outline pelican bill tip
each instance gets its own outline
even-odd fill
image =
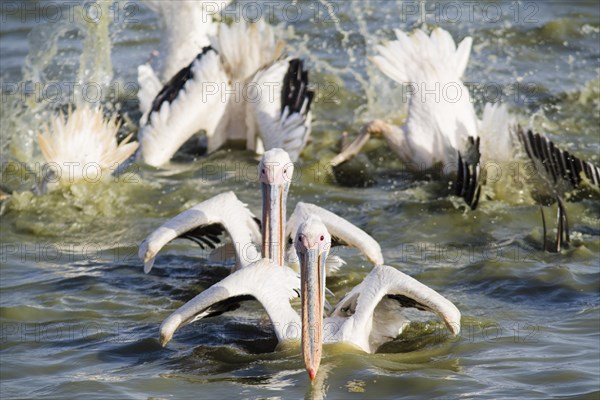
[[[182,320],[181,316],[175,313],[170,316],[164,320],[160,327],[159,332],[159,341],[162,347],[166,347],[166,346],[171,340],[176,330],[181,326]]]
[[[154,261],[154,259],[152,259],[150,260],[145,262],[144,265],[144,273],[147,274],[150,272],[153,267]]]
[[[159,340],[161,347],[166,347],[169,342],[171,338],[166,335],[165,335],[161,332]]]

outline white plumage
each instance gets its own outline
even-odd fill
[[[256,150],[260,145],[254,145],[256,140],[263,140],[262,147],[266,149],[281,148],[286,150],[293,161],[297,160],[301,152],[306,145],[310,133],[312,118],[310,111],[311,96],[302,97],[299,109],[295,110],[288,104],[282,109],[273,105],[282,103],[282,91],[278,83],[283,83],[290,67],[289,60],[283,60],[275,63],[268,68],[259,71],[253,78],[252,85],[248,86],[248,99],[252,99],[248,103],[247,123],[248,131],[248,149]],[[266,133],[261,135],[260,131]]]
[[[187,238],[195,241],[200,245],[214,248],[219,241],[218,237],[223,231],[227,232],[233,243],[238,268],[242,268],[257,260],[258,256],[256,248],[261,242],[261,235],[259,227],[253,214],[248,210],[246,205],[237,199],[233,192],[225,192],[200,203],[169,220],[154,231],[140,244],[138,252],[139,257],[144,263],[144,272],[148,273],[153,267],[156,255],[164,245],[179,237]]]
[[[300,280],[298,274],[287,267],[283,267],[267,259],[262,259],[228,276],[196,296],[165,319],[160,327],[160,342],[164,346],[170,341],[176,330],[190,323],[215,313],[226,311],[225,302],[249,300],[248,295],[259,301],[269,316],[279,343],[290,341],[299,340],[300,328],[300,319],[297,313],[290,305],[290,300],[297,297],[300,284]]]
[[[520,154],[519,146],[517,138],[511,132],[511,127],[515,124],[515,120],[509,113],[506,105],[499,103],[494,104],[486,103],[483,112],[481,121],[479,123],[478,133],[481,138],[480,149],[482,160],[482,164],[493,162],[504,164],[519,158]]]
[[[442,162],[442,174],[455,176],[454,189],[473,210],[477,207],[483,185],[487,198],[502,198],[511,202],[521,202],[530,195],[538,203],[544,205],[558,202],[558,226],[554,249],[559,250],[562,242],[569,242],[568,224],[564,202],[565,194],[577,189],[600,188],[600,168],[561,149],[547,138],[531,131],[526,132],[519,126],[503,104],[485,104],[481,120],[477,119],[469,93],[462,81],[462,75],[467,65],[472,41],[470,37],[465,38],[457,47],[449,33],[440,28],[435,28],[429,37],[420,29],[409,35],[399,30],[395,30],[396,40],[377,46],[378,55],[372,59],[383,73],[400,84],[406,85],[411,95],[408,106],[408,116],[404,126],[397,127],[376,119],[363,127],[357,139],[331,161],[334,167],[358,153],[372,135],[382,135],[392,149],[408,167],[418,171],[427,170]],[[536,174],[531,180],[514,184],[510,173],[521,168],[526,171],[525,163],[532,165]],[[450,96],[449,88],[455,88],[460,97]],[[545,221],[543,227],[545,236]]]
[[[398,336],[409,323],[409,319],[402,313],[402,309],[411,306],[403,306],[401,302],[389,296],[403,296],[417,302],[419,309],[430,311],[439,316],[454,337],[460,333],[460,312],[451,302],[432,289],[392,267],[384,265],[380,265],[373,268],[364,280],[350,291],[335,307],[331,314],[324,321],[324,326],[328,328],[324,339],[325,343],[334,343],[339,342],[352,343],[366,352],[373,353],[382,345]]]
[[[213,22],[213,14],[225,8],[230,1],[195,0],[177,1],[148,0],[144,3],[158,14],[161,29],[160,42],[155,64],[157,68],[156,72],[149,63],[138,66],[138,77],[140,109],[143,114],[148,111],[153,100],[164,84],[168,81],[180,70],[189,64],[204,47],[210,45],[210,36],[215,34],[217,30],[217,23]]]
[[[477,121],[468,90],[462,82],[462,76],[468,62],[472,41],[470,37],[465,38],[457,48],[449,32],[437,27],[428,37],[422,30],[416,30],[410,36],[399,30],[395,30],[397,40],[376,47],[380,55],[373,57],[373,61],[383,73],[400,84],[416,85],[416,93],[410,97],[408,117],[402,131],[400,138],[394,137],[393,148],[410,148],[410,155],[405,150],[399,153],[407,163],[412,163],[422,169],[432,168],[435,163],[440,162],[445,164],[456,163],[457,150],[462,151],[468,137],[477,135]]]
[[[160,166],[168,162],[180,146],[198,132],[205,131],[208,153],[213,152],[228,142],[242,142],[248,150],[259,152],[280,146],[289,152],[295,161],[307,142],[310,132],[312,91],[308,90],[308,77],[301,60],[291,58],[281,58],[284,43],[275,40],[272,28],[263,21],[248,24],[243,20],[230,25],[219,24],[216,36],[211,37],[211,46],[204,48],[191,64],[177,72],[164,86],[151,102],[145,93],[139,103],[145,111],[140,122],[140,158],[149,165]],[[141,68],[140,76],[146,83],[145,88],[155,88],[157,81],[147,69]]]
[[[313,381],[321,362],[323,343],[333,343],[342,342],[352,344],[366,352],[374,353],[380,345],[393,339],[402,332],[408,320],[402,311],[405,308],[414,308],[435,313],[443,320],[452,335],[457,335],[460,331],[460,312],[452,303],[433,290],[391,267],[382,265],[375,267],[362,282],[350,291],[337,305],[329,317],[324,318],[326,268],[324,261],[330,249],[332,238],[326,227],[318,216],[310,215],[298,228],[294,243],[300,261],[301,275],[301,290],[302,352],[307,372]]]
[[[74,110],[70,109],[66,116],[62,111],[46,125],[42,133],[38,135],[38,144],[47,164],[55,172],[63,185],[86,179],[94,181],[102,177],[107,178],[138,149],[138,142],[130,142],[131,134],[117,144],[117,134],[119,127],[115,116],[108,120],[104,118],[102,107],[91,108],[87,106],[81,106]],[[101,173],[101,177],[96,176]]]
[[[311,215],[318,216],[327,229],[336,240],[341,242],[345,245],[359,249],[362,254],[374,265],[382,265],[384,261],[380,246],[375,239],[345,219],[340,217],[332,212],[310,203],[299,202],[287,222],[286,227],[286,235],[289,243],[296,237],[298,230],[303,222]],[[338,257],[330,255],[327,260],[327,273],[335,272],[344,262]],[[290,243],[287,247],[287,252],[286,261],[291,265],[297,265],[298,259],[294,247]]]
[[[472,41],[470,37],[464,38],[457,46],[449,33],[441,28],[435,28],[429,36],[419,28],[409,35],[399,30],[395,30],[396,40],[377,46],[378,55],[373,57],[373,61],[382,72],[400,84],[405,85],[409,98],[407,119],[402,127],[394,126],[379,120],[372,121],[363,128],[357,139],[332,160],[334,167],[356,155],[372,135],[382,135],[392,149],[409,169],[420,172],[436,169],[444,175],[457,176],[457,192],[473,209],[477,206],[479,195],[479,166],[489,161],[510,160],[514,149],[513,141],[508,128],[511,121],[505,106],[486,104],[482,121],[478,120],[470,94],[461,78],[468,63]]]
[[[282,55],[286,43],[276,40],[272,27],[261,19],[255,23],[246,23],[244,18],[229,25],[223,23],[218,25],[218,36],[212,36],[210,41],[213,48],[219,52],[224,69],[232,81],[244,82],[249,79],[260,69],[271,63]]]
[[[324,343],[351,343],[367,353],[374,353],[380,345],[394,339],[409,322],[402,312],[402,308],[413,307],[435,313],[443,320],[453,336],[460,332],[460,312],[453,304],[435,291],[391,267],[382,265],[375,267],[362,282],[350,291],[338,304],[329,317],[325,318],[321,326]],[[264,259],[227,277],[198,295],[165,319],[160,328],[160,340],[163,347],[171,340],[176,330],[183,326],[206,317],[228,311],[234,303],[252,299],[258,300],[264,308],[272,323],[279,343],[299,340],[306,327],[302,326],[301,318],[290,304],[290,300],[300,296],[301,282],[306,280],[308,276],[302,275],[299,280],[296,272]],[[311,216],[303,222],[297,231],[297,238],[304,235],[308,243],[316,243],[324,232],[327,236],[326,242],[331,240],[324,225],[318,217]]]
[[[200,54],[189,66],[189,73],[193,75],[195,79],[180,80],[181,86],[174,86],[171,91],[161,92],[154,101],[148,113],[143,115],[141,121],[141,130],[139,136],[141,144],[140,151],[141,157],[147,164],[157,166],[168,162],[172,156],[196,131],[205,130],[209,136],[209,149],[211,145],[210,136],[219,136],[221,131],[225,129],[223,118],[227,109],[229,97],[229,92],[222,89],[229,88],[228,79],[221,67],[218,54],[213,50],[208,49]],[[201,108],[201,113],[192,109],[193,104]],[[168,100],[176,94],[177,98],[173,101]]]
[[[390,266],[381,265],[375,267],[363,281],[349,292],[336,306],[330,316],[326,317],[323,322],[325,343],[345,343],[352,344],[368,353],[375,353],[380,346],[396,338],[410,322],[402,312],[403,306],[396,300],[387,296],[404,296],[419,303],[419,307],[425,307],[440,317],[455,337],[460,331],[460,311],[448,300],[432,289]],[[291,305],[289,301],[299,297],[300,278],[296,272],[287,267],[280,266],[267,259],[263,259],[228,276],[196,296],[165,319],[160,326],[160,342],[164,346],[171,340],[176,330],[220,311],[219,303],[237,299],[244,301],[241,296],[250,296],[261,304],[267,313],[272,324],[279,343],[300,340],[301,322],[297,311]]]
[[[148,64],[145,64],[138,66],[138,87],[139,87],[137,95],[139,102],[139,107],[142,114],[142,118],[139,124],[145,123],[154,99],[163,87],[163,85],[159,79],[155,74],[153,68]]]
[[[297,258],[291,242],[303,220],[309,215],[314,214],[320,216],[327,227],[333,232],[336,239],[340,244],[357,248],[375,265],[382,264],[384,260],[379,244],[370,236],[362,230],[341,217],[316,205],[299,202],[289,219],[286,218],[286,202],[294,166],[287,153],[280,149],[271,149],[264,154],[259,165],[259,175],[263,189],[272,187],[277,191],[272,197],[274,201],[269,201],[269,197],[263,197],[262,229],[266,230],[266,235],[261,235],[258,220],[236,196],[232,191],[224,193],[202,202],[167,221],[144,239],[139,248],[138,255],[144,263],[144,269],[147,274],[154,265],[156,255],[169,242],[177,238],[185,238],[190,239],[201,245],[207,235],[211,237],[210,242],[215,246],[219,241],[215,239],[221,232],[213,226],[218,225],[220,230],[229,234],[235,247],[236,267],[244,267],[257,260],[259,255],[249,250],[262,247],[265,251],[261,256],[283,261],[288,266],[297,266]],[[328,260],[328,272],[334,272],[344,263],[339,257],[331,256]],[[218,253],[224,255],[229,253],[229,249],[219,249]],[[207,231],[210,226],[214,227]]]

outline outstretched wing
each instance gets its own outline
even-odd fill
[[[178,149],[193,135],[201,130],[205,130],[208,136],[214,135],[225,113],[228,100],[228,79],[216,51],[210,47],[205,47],[189,65],[181,70],[167,82],[153,100],[147,115],[142,116],[140,136],[140,155],[144,162],[153,166],[159,166],[169,161]]]
[[[297,259],[295,252],[292,245],[292,241],[296,236],[297,231],[301,224],[311,215],[318,215],[332,236],[332,245],[344,245],[357,248],[375,265],[383,264],[384,261],[380,246],[371,236],[345,219],[327,210],[312,204],[299,202],[286,224],[286,236],[288,243],[288,261]]]
[[[588,162],[576,157],[567,151],[559,148],[550,140],[544,136],[533,132],[529,130],[525,133],[521,126],[516,126],[516,133],[520,141],[524,147],[527,155],[533,162],[538,172],[542,176],[552,185],[561,185],[564,192],[568,189],[579,188],[582,184],[585,177],[590,185],[600,188],[600,168]]]
[[[248,253],[254,248],[259,248],[262,241],[258,219],[248,210],[245,204],[238,200],[233,192],[226,192],[213,197],[183,212],[166,222],[148,236],[140,245],[138,255],[144,263],[144,270],[147,274],[152,268],[157,254],[166,244],[177,238],[186,238],[192,240],[203,248],[208,247],[214,249],[220,242],[220,235],[227,232],[231,238],[235,249],[236,262],[239,267],[247,266],[256,259],[254,254]]]
[[[272,323],[279,342],[296,339],[301,331],[300,318],[290,304],[290,299],[298,297],[300,292],[300,280],[297,273],[286,267],[280,266],[267,260],[263,259],[228,276],[221,281],[202,292],[170,315],[160,326],[160,342],[164,346],[169,342],[177,329],[197,320],[221,314],[236,309],[241,301],[254,299],[259,301],[265,309]]]
[[[254,150],[257,146],[253,143],[257,140],[256,131],[258,131],[266,151],[275,148],[281,148],[287,151],[292,161],[296,161],[307,142],[311,129],[311,116],[310,107],[315,92],[308,89],[308,73],[304,68],[303,60],[295,58],[277,61],[267,68],[258,72],[249,86],[248,123],[249,128],[248,147]]]
[[[455,336],[460,332],[460,322],[461,314],[454,304],[435,291],[411,277],[389,266],[380,265],[375,267],[363,281],[355,287],[341,300],[332,313],[330,317],[352,318],[351,329],[340,333],[342,340],[348,340],[373,353],[382,344],[397,336],[408,321],[401,313],[401,308],[413,308],[434,313],[442,319],[450,332]]]

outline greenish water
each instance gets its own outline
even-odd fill
[[[120,12],[110,20],[108,38],[101,25],[78,20],[49,21],[48,2],[25,2],[34,10],[22,17],[5,3],[21,11],[25,3],[3,2],[0,36],[0,63],[3,91],[0,119],[2,144],[2,187],[17,191],[2,207],[0,260],[1,398],[320,398],[345,399],[358,398],[598,398],[600,379],[600,211],[597,200],[568,204],[574,245],[559,254],[542,253],[539,208],[527,202],[512,206],[502,201],[483,201],[478,211],[465,213],[453,199],[441,196],[438,184],[418,180],[404,171],[383,142],[372,142],[354,166],[367,165],[368,187],[356,188],[335,184],[325,165],[337,152],[341,131],[356,132],[362,123],[374,117],[403,118],[399,90],[366,61],[378,41],[391,37],[391,29],[441,25],[456,38],[473,35],[474,49],[466,75],[478,107],[495,96],[490,88],[502,88],[510,110],[574,152],[598,164],[600,159],[600,7],[597,2],[486,2],[476,6],[470,18],[465,4],[460,18],[450,9],[461,2],[423,3],[435,12],[418,17],[400,2],[384,1],[334,3],[335,21],[323,14],[327,3],[298,2],[302,14],[280,30],[288,36],[289,48],[307,58],[319,97],[315,103],[312,141],[298,164],[299,174],[290,192],[290,210],[298,200],[318,203],[358,224],[380,242],[387,262],[435,289],[454,302],[463,314],[461,337],[450,341],[429,315],[416,314],[418,322],[375,355],[367,355],[342,345],[326,346],[320,375],[311,387],[297,346],[273,351],[276,343],[267,319],[257,304],[247,303],[237,311],[183,328],[165,350],[157,342],[158,325],[170,312],[228,273],[226,266],[209,264],[204,252],[185,242],[176,242],[158,257],[156,266],[148,276],[136,256],[138,243],[165,219],[217,193],[232,189],[258,215],[260,210],[253,153],[226,149],[204,158],[183,155],[162,171],[135,165],[115,182],[79,184],[37,198],[26,191],[33,183],[32,175],[14,167],[19,160],[34,170],[43,161],[32,139],[46,115],[65,100],[39,102],[12,92],[24,79],[39,83],[93,81],[113,89],[104,102],[135,122],[139,116],[132,85],[136,80],[136,69],[157,45],[160,36],[155,15],[138,2],[120,3]],[[338,298],[363,278],[370,267],[350,249],[338,252],[349,264],[327,282]],[[90,53],[112,58],[112,66],[92,60]],[[275,22],[280,21],[285,2],[275,6]],[[241,12],[249,2],[240,2],[231,9]],[[503,12],[497,23],[494,11]]]

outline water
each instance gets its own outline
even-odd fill
[[[38,198],[25,191],[33,184],[33,174],[12,167],[25,161],[33,171],[42,160],[34,141],[36,131],[49,112],[82,94],[66,92],[52,101],[11,94],[20,82],[96,82],[103,90],[102,102],[133,121],[122,130],[134,130],[138,116],[135,96],[136,66],[146,61],[159,40],[155,15],[139,2],[120,3],[119,11],[106,26],[81,19],[50,21],[43,9],[51,2],[27,2],[35,11],[23,18],[5,3],[20,10],[25,4],[4,2],[0,35],[0,66],[4,92],[1,112],[3,173],[2,187],[18,191],[3,206],[1,225],[1,398],[323,398],[598,398],[600,393],[600,310],[599,303],[600,209],[594,200],[568,204],[574,244],[560,255],[540,252],[541,233],[538,207],[528,203],[482,202],[479,210],[465,213],[452,199],[441,197],[438,184],[415,180],[401,168],[383,142],[370,144],[358,161],[370,167],[366,177],[375,181],[361,189],[334,184],[323,163],[335,154],[341,131],[356,132],[361,123],[373,117],[404,118],[398,88],[374,70],[365,57],[373,54],[373,44],[391,36],[392,28],[444,26],[456,38],[474,36],[474,50],[466,74],[478,108],[500,88],[512,111],[576,153],[599,163],[600,12],[597,2],[486,2],[488,14],[478,5],[470,18],[465,4],[460,19],[451,11],[460,2],[422,3],[436,12],[419,17],[397,1],[355,2],[299,2],[302,12],[297,21],[279,26],[293,50],[308,59],[318,94],[312,140],[297,168],[301,173],[290,193],[290,208],[298,201],[315,202],[360,225],[380,242],[387,262],[434,288],[453,301],[463,313],[461,338],[449,341],[430,316],[422,315],[401,337],[372,356],[341,345],[327,346],[318,379],[311,387],[297,347],[277,349],[268,322],[257,304],[248,303],[233,313],[183,328],[165,350],[157,342],[158,325],[171,311],[228,273],[226,267],[210,265],[203,252],[185,242],[176,242],[160,256],[151,274],[145,276],[136,255],[138,243],[165,219],[221,191],[233,190],[258,214],[260,209],[253,154],[225,149],[205,158],[181,157],[164,171],[135,166],[115,182],[75,185]],[[366,274],[370,267],[350,249],[340,250],[348,265],[327,284],[339,298]],[[242,12],[249,2],[233,3],[233,13]],[[281,22],[283,5],[277,5],[273,23]],[[327,7],[334,7],[335,22],[327,16]],[[104,16],[116,12],[103,3]],[[495,9],[503,11],[496,23]]]

